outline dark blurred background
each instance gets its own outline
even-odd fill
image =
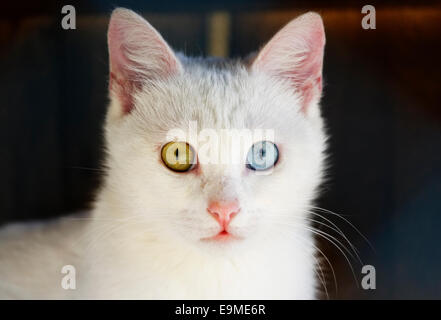
[[[288,21],[302,13],[312,10],[319,12],[324,20],[327,37],[324,73],[325,77],[323,112],[331,135],[329,180],[317,205],[340,214],[358,228],[368,239],[375,250],[347,223],[333,214],[323,212],[324,217],[336,223],[359,251],[362,263],[348,256],[354,269],[356,281],[343,255],[330,242],[320,241],[320,247],[332,262],[337,278],[338,290],[333,284],[332,276],[328,274],[328,289],[330,298],[347,299],[441,298],[441,121],[440,96],[441,22],[441,5],[434,1],[379,1],[375,2],[321,1],[111,1],[66,2],[54,1],[36,3],[8,2],[0,5],[0,224],[16,221],[47,219],[88,207],[100,180],[99,164],[102,158],[102,137],[101,128],[106,110],[108,65],[106,30],[111,10],[119,5],[142,13],[174,48],[191,55],[243,56],[257,49]],[[363,290],[360,285],[362,264],[375,265],[377,282],[375,290]],[[61,26],[61,7],[68,4],[76,6],[76,30],[63,30]],[[376,7],[376,30],[363,30],[361,9],[366,3]],[[333,231],[319,225],[323,232]],[[346,240],[334,233],[341,243]]]

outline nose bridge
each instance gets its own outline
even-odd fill
[[[240,172],[235,171],[231,166],[225,165],[221,166],[213,167],[205,171],[205,179],[204,192],[207,198],[207,211],[219,224],[226,231],[232,219],[237,215],[240,210],[240,204],[238,199],[240,198],[239,190],[240,184]]]
[[[207,170],[205,174],[205,179],[204,190],[206,194],[208,201],[212,201],[225,202],[232,201],[237,198],[239,190],[238,179],[240,179],[231,167],[227,166],[218,166],[215,168],[210,168],[210,170]]]

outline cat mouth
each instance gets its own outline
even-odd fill
[[[201,239],[202,241],[219,242],[223,242],[235,240],[241,239],[240,238],[232,234],[226,230],[224,229],[215,235],[207,238],[203,238]]]

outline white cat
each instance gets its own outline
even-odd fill
[[[105,181],[98,195],[92,212],[68,217],[50,223],[15,225],[4,228],[0,234],[0,298],[60,298],[225,299],[315,299],[319,288],[316,253],[313,236],[309,229],[308,212],[322,178],[326,140],[319,108],[322,86],[322,65],[325,40],[323,24],[319,14],[307,13],[292,21],[281,30],[250,61],[227,61],[212,59],[193,59],[174,53],[156,30],[140,16],[127,9],[116,9],[111,16],[108,34],[110,65],[110,104],[105,127],[107,152]],[[249,152],[237,163],[207,163],[201,161],[200,136],[190,136],[186,141],[170,141],[170,130],[181,129],[186,132],[190,123],[197,123],[197,135],[205,129],[215,134],[225,129],[273,129],[274,141],[253,141],[245,147]],[[75,267],[75,290],[65,290],[62,285],[64,264]],[[265,159],[263,167],[249,154]],[[228,150],[228,146],[219,146],[219,150]]]

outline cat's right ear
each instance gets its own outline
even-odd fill
[[[153,81],[171,76],[182,71],[182,66],[172,50],[161,36],[147,21],[137,14],[127,9],[119,8],[114,10],[111,16],[108,29],[108,41],[110,72],[109,89],[113,106],[116,98],[120,110],[114,110],[117,114],[121,115],[129,113],[133,107],[133,93],[137,90]]]

